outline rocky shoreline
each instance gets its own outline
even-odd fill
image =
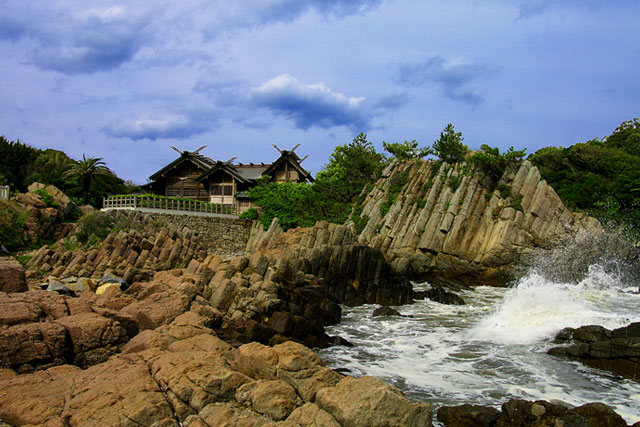
[[[353,227],[324,223],[283,232],[275,221],[267,231],[254,225],[245,251],[234,256],[205,250],[191,230],[160,223],[136,211],[110,214],[116,223],[127,225],[93,246],[75,245],[72,237],[35,251],[26,271],[9,257],[0,260],[0,425],[81,425],[216,426],[220,425],[353,426],[433,425],[432,405],[410,401],[399,390],[371,377],[351,378],[328,368],[310,348],[350,344],[325,332],[325,326],[340,322],[342,305],[376,304],[395,307],[426,296],[450,304],[465,304],[458,296],[444,289],[467,285],[470,279],[501,285],[508,262],[491,263],[506,253],[504,260],[522,259],[530,236],[540,247],[572,232],[558,221],[569,218],[565,208],[559,212],[556,197],[530,168],[513,171],[509,183],[529,200],[525,209],[537,212],[528,223],[514,208],[504,207],[505,195],[486,197],[477,180],[463,178],[457,189],[441,189],[428,198],[454,197],[458,209],[484,209],[482,216],[470,216],[471,225],[484,224],[479,235],[499,228],[501,238],[483,246],[485,253],[450,256],[443,248],[452,247],[453,241],[439,248],[414,245],[416,227],[375,225],[384,218],[371,216],[372,225],[357,236]],[[595,403],[572,409],[550,402],[513,401],[504,404],[501,411],[467,405],[438,409],[438,421],[445,425],[627,425],[608,407]],[[392,207],[384,224],[422,214],[414,202],[408,214],[399,215],[420,179],[429,179],[430,169],[418,169],[417,178],[405,184],[398,208]],[[435,287],[429,292],[414,293],[409,275],[433,275]],[[460,210],[443,236],[464,236]],[[459,171],[452,167],[432,175],[441,186]],[[570,224],[596,227],[591,220],[573,216]],[[368,207],[378,190],[372,190],[364,209],[372,214],[378,207]],[[568,347],[555,354],[571,357],[578,351]],[[443,211],[432,209],[444,222],[451,203]],[[545,231],[521,228],[545,223]],[[391,230],[403,230],[401,244]],[[517,244],[509,240],[514,234],[522,237]],[[503,205],[498,216],[488,213]],[[549,227],[548,214],[558,223]],[[588,344],[590,349],[606,345]],[[619,338],[615,330],[608,337]]]

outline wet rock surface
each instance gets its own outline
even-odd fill
[[[627,326],[612,330],[596,325],[583,326],[577,329],[567,328],[561,331],[556,337],[556,342],[566,344],[565,346],[552,348],[547,352],[551,355],[579,360],[592,367],[609,371],[621,376],[635,380],[640,382],[640,323],[633,323]]]
[[[426,291],[414,291],[414,299],[423,299],[427,298],[442,304],[453,305],[465,305],[464,300],[458,295],[452,292],[447,291],[442,286],[436,286]]]
[[[470,405],[463,405],[452,407],[440,407],[437,412],[437,418],[444,426],[453,427],[472,426],[476,427],[489,426],[503,427],[512,426],[577,426],[591,427],[595,426],[626,427],[626,422],[608,406],[600,403],[590,403],[574,408],[545,401],[537,401],[533,402],[516,399],[512,399],[502,405],[501,411],[489,407]]]

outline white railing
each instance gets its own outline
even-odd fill
[[[9,199],[9,193],[10,187],[8,186],[0,186],[0,199]]]
[[[134,209],[139,208],[191,212],[235,215],[237,212],[235,205],[223,205],[191,200],[164,198],[157,198],[146,196],[140,196],[135,195],[131,196],[111,196],[103,199],[103,209]]]

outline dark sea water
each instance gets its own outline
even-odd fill
[[[547,355],[546,350],[553,346],[552,339],[562,328],[593,324],[614,328],[640,320],[640,295],[633,293],[638,287],[626,287],[598,266],[592,266],[584,279],[578,283],[556,283],[536,274],[529,274],[511,288],[480,287],[459,293],[468,304],[464,306],[448,306],[428,300],[397,308],[402,314],[414,317],[371,317],[376,304],[344,309],[342,323],[328,328],[329,335],[340,335],[356,345],[352,348],[334,347],[318,352],[330,368],[348,368],[353,376],[370,375],[384,380],[403,390],[411,399],[433,403],[435,407],[466,403],[499,406],[511,398],[558,400],[574,406],[596,401],[611,405],[629,424],[640,420],[640,383],[629,380],[573,362]],[[429,283],[415,284],[416,289],[428,289]]]

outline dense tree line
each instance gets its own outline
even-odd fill
[[[100,158],[84,158],[78,161],[69,158],[64,152],[51,149],[43,150],[32,147],[19,141],[10,141],[0,135],[0,185],[9,185],[13,191],[25,192],[31,183],[36,182],[54,185],[70,197],[77,204],[90,204],[95,207],[100,207],[103,197],[107,194],[119,194],[132,192],[133,188],[108,170]]]
[[[545,147],[530,156],[529,160],[539,168],[542,176],[556,191],[569,208],[585,210],[605,222],[624,225],[637,241],[640,236],[640,173],[640,122],[637,118],[623,123],[604,139],[596,139],[566,147]]]

